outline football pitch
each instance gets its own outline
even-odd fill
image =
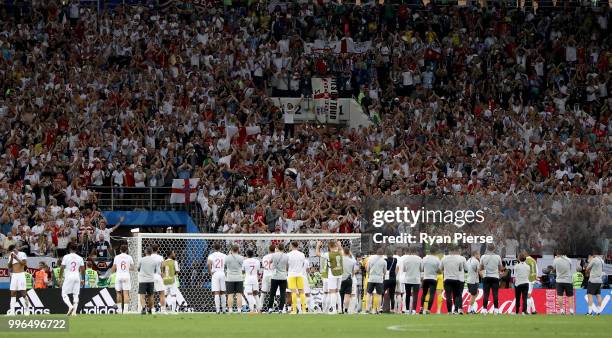
[[[244,338],[302,337],[350,338],[361,337],[407,337],[416,335],[429,338],[444,337],[460,337],[473,338],[481,336],[496,338],[508,337],[515,338],[536,337],[540,338],[557,337],[609,337],[612,326],[612,316],[555,316],[551,315],[527,316],[492,315],[462,316],[437,315],[419,316],[397,315],[307,315],[302,316],[284,315],[259,315],[243,314],[223,315],[201,314],[147,316],[135,315],[92,315],[69,317],[69,332],[0,332],[1,337],[80,337],[131,338],[144,337],[149,338],[162,337],[171,338],[194,337],[233,337]],[[28,317],[9,317],[13,319],[37,319],[36,315]],[[67,317],[53,315],[54,319]]]

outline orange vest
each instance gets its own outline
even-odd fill
[[[36,271],[34,275],[34,288],[38,289],[39,288],[45,288],[47,287],[45,281],[45,280],[47,276],[46,272],[43,270],[38,270],[40,271]]]

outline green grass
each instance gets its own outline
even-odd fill
[[[280,315],[230,315],[186,314],[184,315],[160,315],[152,316],[130,315],[85,315],[69,318],[69,332],[53,333],[30,332],[14,333],[0,332],[0,337],[68,337],[143,338],[224,337],[255,338],[296,337],[334,338],[345,338],[366,337],[370,338],[397,337],[420,337],[435,338],[439,337],[468,338],[490,337],[495,338],[557,337],[561,338],[596,337],[610,337],[612,329],[612,316],[589,317],[585,316],[511,316],[507,315],[491,316],[456,316],[440,315],[418,316],[396,315],[306,315],[302,316]],[[43,317],[30,316],[26,319],[34,319]],[[21,319],[25,317],[11,317]]]

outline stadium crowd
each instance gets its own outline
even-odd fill
[[[177,2],[164,9],[125,5],[102,13],[79,5],[77,0],[66,5],[53,1],[33,1],[33,7],[13,8],[0,14],[0,206],[0,251],[21,240],[34,255],[47,255],[75,240],[82,244],[108,240],[110,232],[96,207],[99,187],[168,187],[174,178],[201,178],[197,202],[211,221],[213,231],[228,233],[289,232],[357,232],[364,221],[362,206],[364,196],[422,195],[598,195],[605,206],[610,204],[611,130],[609,89],[612,60],[608,7],[541,8],[537,11],[498,7],[418,7],[386,4],[363,7],[330,3],[295,4],[270,9],[260,4],[225,6],[208,1],[203,7]],[[341,92],[358,99],[374,124],[358,129],[312,124],[293,125],[293,116],[272,105],[271,95],[311,96],[311,77],[337,77]],[[306,53],[305,47],[316,40],[343,41],[341,53]],[[368,51],[351,54],[351,45],[368,41]],[[225,205],[230,190],[235,196]]]

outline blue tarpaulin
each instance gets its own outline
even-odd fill
[[[103,215],[111,226],[117,224],[122,215],[124,219],[121,227],[186,227],[185,232],[190,233],[198,233],[199,229],[190,216],[188,212],[184,211],[104,211]],[[185,239],[186,245],[184,265],[189,266],[203,259],[203,255],[207,250],[209,241],[201,239]]]
[[[186,232],[191,233],[195,233],[199,232],[197,225],[193,221],[188,212],[184,211],[104,211],[103,215],[111,226],[117,223],[122,216],[125,218],[121,226],[130,227],[186,227]]]

